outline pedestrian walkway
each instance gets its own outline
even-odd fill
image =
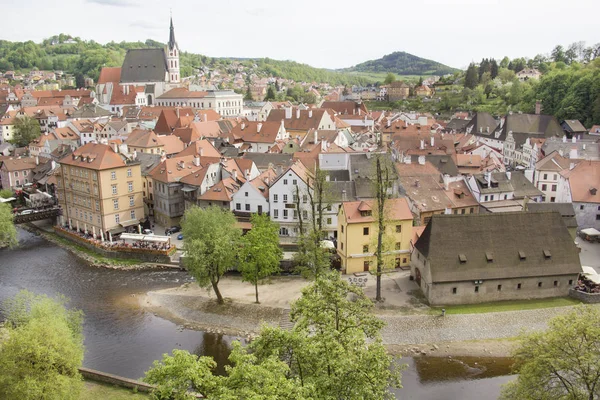
[[[530,331],[546,330],[548,320],[556,316],[573,311],[573,306],[516,311],[474,314],[458,314],[442,316],[419,315],[403,316],[379,316],[386,324],[382,332],[383,344],[408,344],[435,343],[439,342],[511,338],[520,334],[523,330]]]

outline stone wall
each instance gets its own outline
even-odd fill
[[[585,303],[594,304],[600,303],[600,293],[587,293],[575,290],[576,289],[570,289],[569,294],[569,296],[579,300]]]
[[[95,252],[102,256],[109,258],[133,259],[155,263],[163,263],[170,264],[171,260],[167,251],[131,248],[123,248],[119,247],[114,250],[110,250],[102,248],[87,240],[75,234],[73,234],[58,227],[54,227],[54,232],[58,235],[66,239],[70,240]]]
[[[126,388],[130,389],[134,389],[138,391],[147,393],[154,389],[154,386],[138,381],[102,372],[82,367],[79,371],[83,377],[87,380],[104,383],[112,385]]]

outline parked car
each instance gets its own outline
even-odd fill
[[[171,227],[166,229],[165,231],[165,235],[170,235],[174,233],[180,232],[181,231],[181,227],[179,226],[173,226]]]
[[[183,234],[179,234],[177,237],[178,240],[183,240]]]
[[[27,215],[32,214],[36,211],[30,209],[29,210],[25,210],[21,212],[20,211],[20,215]]]
[[[144,229],[142,232],[143,234],[148,235],[154,235],[154,232],[152,230],[148,229]]]

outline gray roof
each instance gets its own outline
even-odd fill
[[[433,215],[429,223],[416,243],[415,248],[429,260],[433,283],[482,280],[497,279],[567,275],[580,273],[581,269],[578,251],[559,212],[508,212],[504,213],[458,215]],[[494,262],[488,263],[486,253],[492,256]],[[466,256],[466,262],[461,263],[459,255]],[[544,252],[549,252],[550,257],[546,257]],[[521,258],[519,252],[526,257]]]
[[[457,176],[460,174],[456,165],[454,161],[451,156],[445,155],[425,155],[425,159],[435,166],[438,171],[442,174],[447,174],[451,176]],[[411,155],[411,163],[416,164],[418,163],[419,155]]]
[[[350,181],[350,177],[349,172],[348,170],[323,170],[324,173],[328,176],[329,176],[329,181],[333,181],[331,182],[337,181],[346,182]]]
[[[582,124],[579,120],[564,120],[562,124],[564,129],[572,133],[587,133],[588,131]]]
[[[292,154],[266,153],[259,153],[249,152],[244,154],[243,158],[251,160],[255,163],[258,169],[262,171],[268,168],[270,165],[274,167],[281,166],[282,168],[286,168],[290,167],[293,163]]]
[[[86,104],[81,107],[79,107],[71,113],[71,118],[93,118],[104,117],[112,115],[112,113],[94,104]]]
[[[358,177],[354,180],[355,188],[355,194],[358,199],[368,199],[375,198],[375,186],[373,182],[368,178],[362,177]]]
[[[506,192],[513,192],[514,189],[510,181],[504,172],[499,172],[495,173],[491,173],[491,180],[490,178],[491,187],[486,187],[487,185],[486,174],[480,174],[474,175],[474,177],[481,194],[492,194]]]
[[[163,49],[149,48],[151,49],[131,49],[127,51],[122,65],[120,83],[142,82],[164,82],[166,77],[166,73],[168,69],[166,57]]]
[[[575,215],[575,211],[572,203],[541,203],[529,202],[527,206],[528,211],[534,212],[543,211],[556,211],[560,213],[567,228],[577,228],[578,226]]]
[[[157,154],[151,154],[138,152],[136,155],[136,161],[140,161],[141,172],[142,176],[147,176],[156,166],[160,164],[161,155]]]
[[[511,183],[514,190],[514,198],[518,199],[522,199],[526,196],[530,198],[541,196],[543,196],[543,194],[540,190],[536,188],[534,184],[527,179],[522,172],[517,171],[513,171],[511,174],[510,184]]]
[[[352,201],[356,200],[356,194],[354,182],[331,181],[326,184],[328,195],[331,201],[335,202]]]
[[[454,118],[456,119],[451,119],[448,123],[445,128],[446,131],[454,131],[458,133],[463,132],[464,132],[467,126],[471,121],[469,120],[462,119],[458,119]]]
[[[600,160],[600,145],[597,137],[590,136],[585,139],[581,140],[576,139],[576,143],[572,143],[572,140],[567,140],[564,143],[561,138],[551,138],[546,140],[542,146],[542,150],[544,154],[548,155],[554,151],[562,151],[564,157],[569,158],[571,153],[571,149],[577,148],[577,159],[596,160]]]
[[[564,135],[563,129],[554,116],[533,114],[511,114],[506,116],[505,122],[498,140],[504,141],[506,139],[507,133],[512,131],[513,135],[518,134],[524,134],[521,136],[535,138],[533,137],[549,138],[554,136],[561,137]],[[514,140],[517,140],[516,135]]]
[[[477,112],[471,120],[467,126],[467,130],[470,129],[472,134],[483,136],[489,136],[493,135],[498,125],[498,121],[490,114],[486,112]]]

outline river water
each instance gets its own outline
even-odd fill
[[[0,250],[0,303],[23,289],[52,296],[61,293],[71,299],[70,305],[84,311],[85,358],[83,366],[132,378],[140,378],[156,359],[176,348],[188,350],[200,355],[213,356],[220,366],[220,372],[226,362],[231,342],[240,338],[185,329],[140,308],[136,297],[148,291],[177,286],[192,280],[186,273],[179,271],[121,271],[91,267],[66,251],[31,233],[19,229],[19,247],[11,250]],[[409,365],[402,378],[403,389],[397,391],[398,398],[409,399],[477,399],[481,400],[496,399],[500,390],[500,385],[510,379],[507,360],[498,359],[476,359],[450,360],[426,357],[414,359],[401,359]]]

